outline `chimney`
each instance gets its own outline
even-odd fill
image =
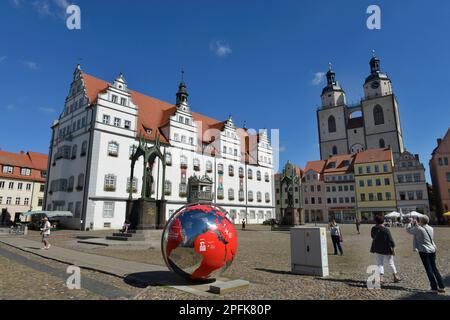
[[[24,153],[23,149],[22,151],[21,149],[20,154],[23,155]]]
[[[439,147],[442,141],[442,139],[440,138],[438,139],[437,140],[437,144]]]
[[[420,162],[419,154],[415,154],[415,159]]]

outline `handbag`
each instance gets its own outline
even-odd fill
[[[390,246],[390,251],[392,256],[395,256],[396,255],[395,248],[391,247]]]

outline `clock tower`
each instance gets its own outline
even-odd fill
[[[392,83],[388,75],[381,70],[380,60],[373,54],[370,64],[370,75],[365,79],[364,87],[365,99],[361,100],[361,105],[364,122],[365,143],[366,149],[379,148],[384,148],[391,147],[395,162],[404,151],[402,132],[400,122],[399,109],[397,100],[392,88]]]
[[[393,93],[392,88],[392,84],[390,79],[387,74],[381,71],[380,64],[380,60],[373,54],[372,60],[371,58],[370,63],[371,74],[367,77],[365,82],[364,87],[365,98],[368,99],[390,95]]]

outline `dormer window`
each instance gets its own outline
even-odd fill
[[[26,176],[30,176],[31,174],[31,169],[27,168],[21,168],[21,175]]]
[[[121,103],[119,103],[123,106],[126,106],[127,104],[127,99],[125,98],[121,98]]]
[[[14,169],[14,167],[8,166],[3,166],[3,173],[13,173]]]
[[[117,103],[117,101],[118,97],[116,95],[112,95],[111,100],[113,103]]]
[[[185,120],[184,121],[186,125],[190,125],[190,119],[189,118],[185,118]]]

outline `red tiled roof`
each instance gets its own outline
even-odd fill
[[[304,168],[304,173],[308,172],[308,171],[312,170],[316,172],[321,173],[323,170],[326,163],[326,161],[324,160],[319,160],[317,161],[309,161],[306,165],[305,170]]]
[[[15,153],[0,150],[0,166],[6,165],[14,167],[13,169],[13,173],[3,173],[3,170],[0,170],[0,177],[5,178],[27,180],[32,181],[45,182],[45,180],[41,175],[41,171],[47,171],[47,166],[48,156],[44,154],[33,152],[23,153],[25,152]],[[20,174],[21,168],[27,168],[31,169],[31,176],[24,176]]]
[[[324,173],[326,174],[344,172],[350,172],[353,170],[353,166],[355,158],[355,155],[339,155],[329,158],[327,161],[326,168],[325,166]],[[335,167],[333,169],[330,165],[331,163],[335,163]],[[348,161],[348,165],[343,164],[346,161]]]
[[[370,149],[360,152],[356,154],[355,164],[369,163],[373,162],[377,162],[392,161],[392,151],[389,147],[384,149]]]
[[[138,136],[143,136],[149,140],[155,140],[158,132],[161,136],[161,142],[168,143],[169,137],[165,137],[161,129],[169,124],[170,118],[176,111],[176,106],[172,104],[143,94],[135,91],[129,90],[133,103],[138,106]],[[200,135],[198,140],[208,144],[213,141],[215,136],[223,129],[225,122],[217,120],[195,112],[192,112],[193,121],[201,122],[201,129],[198,133]],[[87,95],[90,104],[96,103],[99,92],[104,92],[110,84],[106,81],[99,79],[82,71],[82,76],[86,90]],[[249,145],[246,143],[241,143],[242,148],[241,152],[245,155],[246,161],[252,158],[249,154]],[[244,142],[249,135],[245,129],[236,128],[238,136],[241,137],[241,142]],[[151,134],[147,134],[147,129],[151,129]]]

